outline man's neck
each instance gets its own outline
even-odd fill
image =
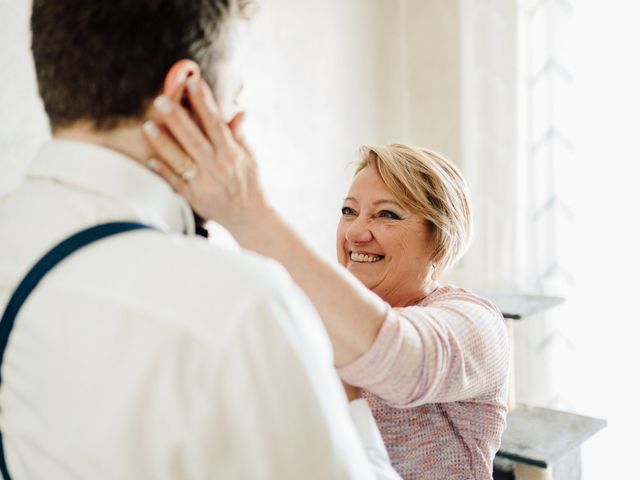
[[[147,142],[142,132],[140,123],[132,123],[125,126],[120,126],[115,129],[108,131],[97,131],[89,125],[83,124],[75,124],[71,127],[57,129],[52,133],[53,139],[76,141],[95,144],[121,153],[140,163],[145,164],[147,160],[153,156],[153,152]],[[196,225],[196,234],[206,237],[208,237],[208,232],[205,227],[205,220],[194,213]]]
[[[152,155],[152,151],[145,139],[142,132],[140,124],[133,122],[108,131],[102,131],[96,130],[87,124],[81,123],[77,123],[70,127],[55,129],[52,134],[53,138],[63,140],[69,140],[96,144],[111,149],[128,156],[134,160],[144,164]]]

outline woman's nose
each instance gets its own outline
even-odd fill
[[[355,219],[349,226],[346,232],[346,240],[351,243],[356,244],[361,243],[365,243],[369,242],[373,239],[373,235],[366,220]]]

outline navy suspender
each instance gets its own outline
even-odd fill
[[[1,370],[5,352],[12,329],[18,312],[32,292],[45,275],[64,259],[78,250],[90,244],[106,237],[130,231],[152,228],[143,224],[132,222],[114,222],[94,226],[79,232],[66,239],[54,247],[39,260],[31,269],[16,288],[7,305],[0,321],[0,385],[2,380]],[[11,480],[6,464],[1,433],[0,434],[0,471],[4,480]]]

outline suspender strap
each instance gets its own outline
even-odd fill
[[[78,250],[103,238],[130,231],[153,228],[143,224],[132,222],[112,222],[91,227],[77,233],[66,239],[54,247],[39,260],[31,269],[16,288],[7,305],[0,321],[0,385],[2,380],[1,369],[10,334],[14,325],[17,314],[29,296],[45,275],[63,260]],[[4,480],[11,480],[7,467],[4,455],[4,450],[1,433],[0,435],[0,471]]]

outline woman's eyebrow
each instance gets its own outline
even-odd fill
[[[374,206],[378,206],[382,204],[390,204],[396,206],[399,210],[404,210],[404,208],[396,201],[392,199],[381,199],[374,202],[373,203]],[[353,197],[345,197],[344,202],[350,201],[356,203],[357,205],[358,201]]]
[[[397,208],[402,209],[404,208],[399,204],[399,203],[394,200],[390,199],[383,199],[373,202],[373,205],[377,206],[381,204],[391,204],[396,206]]]

